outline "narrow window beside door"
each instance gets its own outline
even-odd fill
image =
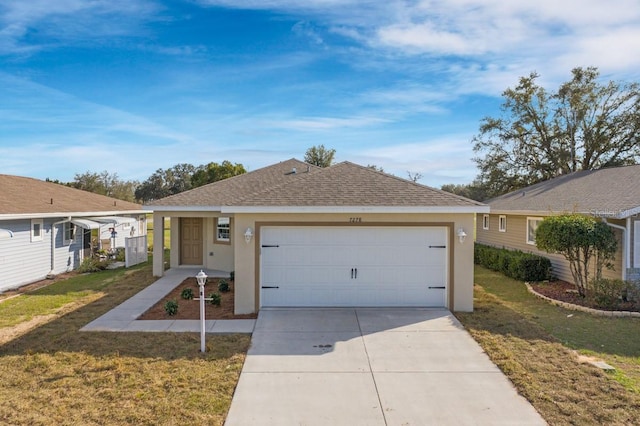
[[[230,217],[220,217],[216,219],[216,241],[221,242],[230,242]]]

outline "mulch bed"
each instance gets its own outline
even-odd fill
[[[199,287],[195,277],[189,277],[137,319],[142,320],[192,319],[200,319],[200,302],[195,300],[186,300],[181,298],[182,289],[191,288],[195,299],[199,297]],[[219,293],[221,296],[221,302],[220,306],[214,306],[207,301],[205,304],[205,317],[210,320],[221,319],[253,319],[257,318],[257,314],[234,315],[234,282],[227,280],[230,285],[230,292],[218,292],[218,283],[222,278],[208,278],[205,287],[205,297],[208,298],[211,293]],[[170,316],[165,312],[164,307],[165,303],[170,300],[174,300],[178,302],[178,311],[176,315]]]
[[[640,312],[640,307],[633,304],[621,302],[615,309],[603,307],[596,304],[593,300],[586,298],[582,298],[578,293],[574,285],[565,281],[555,281],[547,283],[530,283],[532,289],[541,294],[555,300],[582,306],[594,309],[609,311],[625,311]]]

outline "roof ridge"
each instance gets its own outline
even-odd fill
[[[257,190],[247,194],[240,198],[234,201],[236,204],[240,203],[245,200],[253,197],[258,195],[262,193],[267,193],[277,189],[280,189],[286,186],[308,179],[308,176],[311,176],[311,173],[305,172],[299,172],[304,175],[295,180],[287,181],[276,184],[268,187],[257,189]],[[304,162],[302,162],[318,169],[313,174],[321,173],[329,169],[334,166],[326,167],[322,167]]]
[[[442,194],[448,196],[452,196],[459,199],[463,201],[471,201],[479,205],[483,205],[484,203],[461,196],[456,194],[439,189],[407,179],[382,171],[380,171],[372,167],[367,166],[363,166],[359,164],[346,161],[341,162],[344,163],[348,163],[352,165],[356,166],[362,169],[380,174],[384,176],[398,180],[421,188],[425,188]]]

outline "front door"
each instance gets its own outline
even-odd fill
[[[181,241],[180,248],[180,264],[185,265],[203,265],[203,222],[202,218],[180,218],[180,237]]]

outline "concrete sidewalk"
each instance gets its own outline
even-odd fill
[[[201,270],[192,268],[173,268],[166,271],[165,275],[151,285],[105,314],[86,325],[79,331],[106,331],[125,332],[129,331],[146,332],[200,332],[200,320],[135,320],[142,314],[187,278],[194,276]],[[255,320],[249,319],[240,319],[236,320],[205,320],[206,333],[228,334],[235,333],[251,334],[255,324]],[[226,277],[230,274],[226,272],[211,270],[203,270],[210,277]]]
[[[252,341],[226,421],[226,426],[247,425],[542,425],[546,424],[529,402],[519,395],[511,383],[492,362],[451,313],[445,310],[390,309],[285,309],[261,310],[255,328]]]

